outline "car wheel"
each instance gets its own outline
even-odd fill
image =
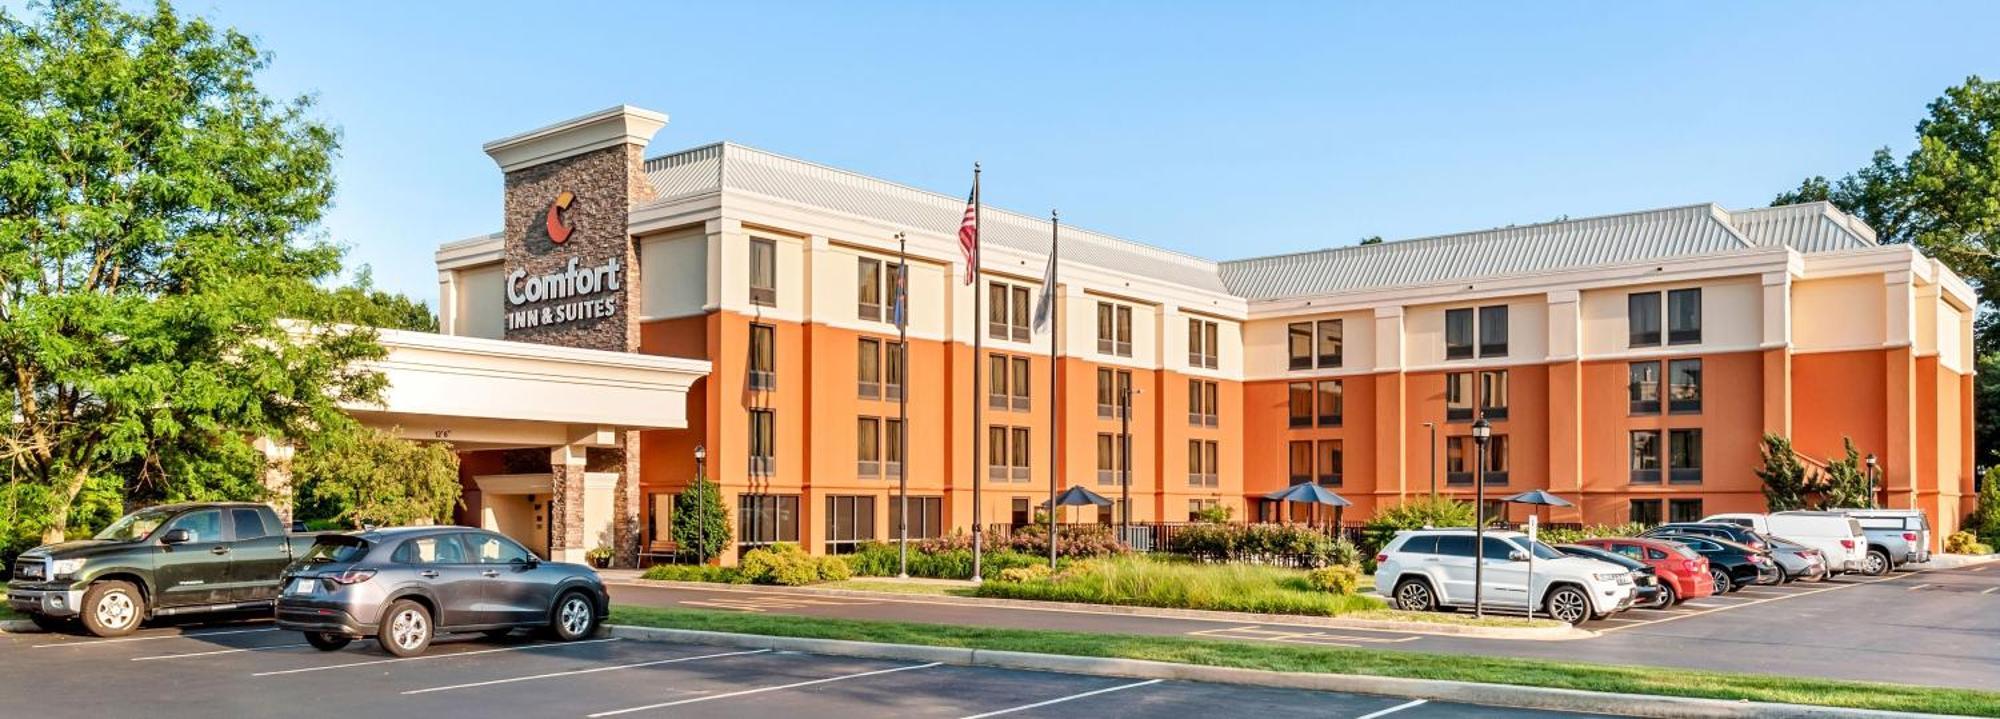
[[[1711,568],[1711,574],[1715,587],[1714,594],[1718,595],[1726,593],[1734,590],[1730,576],[1726,570],[1718,568]]]
[[[595,608],[590,599],[582,592],[572,591],[561,595],[552,610],[550,633],[557,639],[563,641],[575,641],[588,636],[595,628],[596,621]]]
[[[391,603],[378,630],[378,642],[385,651],[399,657],[408,657],[422,654],[435,635],[430,613],[419,603],[405,599]]]
[[[1548,616],[1572,625],[1577,625],[1590,618],[1593,611],[1588,597],[1583,591],[1571,586],[1561,586],[1549,593],[1545,600],[1545,608]]]
[[[1403,580],[1396,585],[1394,595],[1396,608],[1407,611],[1431,611],[1437,607],[1438,603],[1430,584],[1423,579],[1412,578]]]
[[[106,581],[91,585],[84,595],[81,616],[83,624],[90,633],[100,637],[114,637],[126,635],[136,630],[145,616],[146,604],[143,597],[133,584],[122,581]]]
[[[1869,576],[1880,576],[1887,573],[1891,568],[1890,559],[1886,553],[1878,550],[1869,550],[1864,565],[1864,573]]]
[[[1667,583],[1661,583],[1660,588],[1659,600],[1653,608],[1660,609],[1664,609],[1678,604],[1680,600],[1677,593],[1672,585]]]
[[[325,632],[304,632],[307,643],[316,649],[323,651],[337,651],[349,645],[353,638],[347,636]]]

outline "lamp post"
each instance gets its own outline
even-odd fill
[[[1436,422],[1423,422],[1423,426],[1429,431],[1429,438],[1428,451],[1430,464],[1429,473],[1431,499],[1435,501],[1438,497],[1437,474],[1437,447]]]
[[[698,544],[696,548],[696,556],[698,564],[706,564],[705,508],[705,466],[706,452],[705,445],[699,444],[694,448],[694,457],[697,465],[696,488],[696,513],[695,520],[698,536]]]
[[[1876,455],[1870,453],[1865,457],[1869,494],[1869,509],[1877,508],[1877,481],[1878,461]]]
[[[1119,453],[1121,480],[1120,541],[1130,542],[1130,462],[1131,458],[1130,431],[1131,397],[1139,391],[1128,384],[1120,388],[1121,422],[1120,444]]]
[[[1484,514],[1484,492],[1483,471],[1486,458],[1487,445],[1490,440],[1491,429],[1489,424],[1482,415],[1472,426],[1471,430],[1477,449],[1477,454],[1474,474],[1476,502],[1475,507],[1475,573],[1474,594],[1475,618],[1483,618],[1483,601],[1484,529],[1486,521]]]

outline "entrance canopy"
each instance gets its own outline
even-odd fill
[[[693,382],[707,375],[712,366],[706,361],[397,330],[379,330],[380,341],[388,355],[365,366],[384,374],[388,383],[380,404],[352,404],[345,409],[368,425],[397,431],[404,438],[448,442],[461,450],[539,447],[607,447],[616,445],[618,431],[686,428],[686,394]]]

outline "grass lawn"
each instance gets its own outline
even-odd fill
[[[927,596],[974,596],[975,591],[972,587],[928,582],[906,582],[890,579],[876,579],[862,578],[816,585],[814,586],[827,588]]]
[[[1003,581],[986,582],[978,588],[976,596],[986,597],[1150,607],[1302,615],[1331,616],[1386,608],[1379,598],[1349,594],[1337,594],[1315,590],[1307,583],[1304,571],[1245,564],[1205,564],[1128,556],[1092,561],[1086,567],[1054,577],[1015,582]]]
[[[611,619],[614,624],[721,632],[1136,659],[1291,672],[1314,672],[1436,679],[1643,694],[1791,703],[1882,710],[2000,717],[2000,692],[1646,667],[1201,639],[987,628],[692,610],[614,607]]]

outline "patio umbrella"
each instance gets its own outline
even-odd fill
[[[1113,501],[1081,486],[1073,486],[1061,492],[1055,499],[1054,504],[1059,507],[1074,506],[1096,506],[1102,508],[1107,508],[1113,506]],[[1050,502],[1044,501],[1039,505],[1053,514],[1055,510],[1050,507]]]
[[[1505,502],[1513,504],[1524,504],[1538,507],[1545,506],[1565,507],[1574,506],[1571,502],[1543,490],[1536,489],[1506,498]],[[1531,547],[1529,554],[1527,595],[1530,599],[1527,609],[1529,618],[1533,618],[1535,614],[1532,590],[1534,573],[1533,568],[1533,551]]]
[[[1352,504],[1349,500],[1312,482],[1304,482],[1264,495],[1266,500],[1294,503],[1331,506],[1336,508],[1336,521],[1339,522],[1339,510]],[[1314,515],[1318,516],[1316,507]]]

